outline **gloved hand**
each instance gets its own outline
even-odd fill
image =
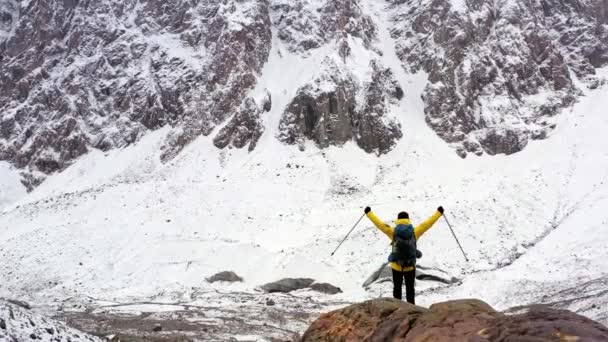
[[[371,209],[369,206],[364,209],[365,214],[369,213],[371,210]]]
[[[440,205],[437,209],[437,211],[439,211],[443,216],[444,210],[445,209],[441,206]]]

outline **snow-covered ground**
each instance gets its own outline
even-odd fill
[[[271,56],[255,94],[267,87],[273,95],[273,109],[264,117],[266,130],[254,152],[232,149],[221,151],[214,147],[210,137],[201,137],[185,148],[184,152],[165,165],[158,160],[167,130],[163,129],[148,135],[135,145],[105,153],[93,150],[64,171],[49,178],[30,194],[23,195],[14,171],[0,164],[1,183],[0,206],[0,297],[20,298],[50,308],[65,302],[95,300],[99,303],[146,300],[169,301],[203,291],[218,291],[213,300],[221,308],[226,293],[254,293],[259,285],[286,277],[309,277],[341,287],[345,292],[332,297],[301,291],[301,297],[348,302],[391,294],[390,284],[374,285],[368,292],[360,285],[387,258],[389,241],[365,219],[332,258],[330,254],[369,204],[384,221],[394,220],[399,211],[407,210],[415,223],[426,219],[442,204],[471,262],[466,263],[443,219],[420,240],[421,265],[440,268],[463,281],[454,287],[419,281],[419,305],[427,306],[437,301],[475,296],[500,309],[536,302],[558,302],[560,292],[608,277],[608,212],[602,209],[608,204],[608,149],[606,144],[608,85],[589,92],[573,107],[559,115],[557,128],[547,140],[532,142],[522,153],[462,159],[425,124],[420,96],[426,75],[397,74],[405,95],[393,112],[404,128],[404,137],[393,151],[381,156],[367,154],[351,143],[321,151],[310,143],[304,151],[278,143],[275,137],[280,116],[291,94],[313,75],[318,62],[329,52],[319,48],[301,64],[275,39]],[[605,306],[590,306],[590,302],[572,297],[567,307],[608,324]],[[204,277],[229,269],[244,277],[244,283],[208,284]],[[383,54],[383,62],[399,71],[399,63],[392,48]],[[393,45],[385,27],[380,27],[381,45],[387,49]],[[607,292],[593,292],[593,301],[608,302]],[[291,70],[292,78],[284,77],[282,70]],[[579,297],[590,294],[583,287]]]

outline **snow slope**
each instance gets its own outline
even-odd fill
[[[329,255],[369,204],[382,219],[392,221],[400,210],[407,210],[415,223],[428,217],[442,204],[471,261],[466,264],[443,220],[420,240],[424,266],[440,268],[463,280],[452,287],[419,281],[419,303],[426,306],[436,301],[467,296],[478,297],[499,309],[536,302],[559,302],[559,293],[608,276],[607,212],[600,210],[606,206],[608,158],[604,133],[608,128],[604,107],[608,104],[608,86],[590,91],[562,117],[552,136],[514,155],[461,159],[425,124],[421,94],[426,81],[426,75],[396,74],[405,95],[392,112],[405,131],[395,150],[379,157],[363,152],[352,143],[320,151],[311,142],[304,151],[277,143],[275,136],[282,110],[300,85],[313,77],[319,61],[332,51],[318,49],[304,59],[294,56],[274,37],[271,53],[258,87],[250,95],[258,98],[266,87],[274,94],[272,110],[264,115],[266,130],[254,151],[214,148],[210,136],[199,138],[168,164],[160,163],[161,146],[169,132],[165,128],[145,136],[137,144],[107,152],[94,151],[82,157],[64,171],[53,176],[29,194],[5,206],[0,215],[0,296],[19,297],[49,308],[65,301],[126,301],[186,297],[203,290],[254,293],[259,285],[285,277],[309,277],[341,287],[345,292],[330,299],[346,302],[390,294],[390,284],[381,284],[366,291],[360,285],[387,258],[389,241],[365,219],[333,257]],[[608,303],[608,294],[582,288],[566,306],[608,324],[605,309],[589,306],[581,297],[593,292],[595,301]],[[387,27],[378,27],[384,64],[401,71]],[[245,278],[244,284],[208,284],[203,278],[223,270],[232,270]],[[327,296],[301,292],[295,296],[328,300]],[[353,47],[353,61],[362,58]],[[294,77],[285,77],[281,70],[289,70]],[[223,295],[219,292],[214,299],[222,303]],[[353,44],[363,44],[354,37]]]
[[[23,197],[26,193],[25,187],[21,184],[19,175],[16,169],[7,162],[0,161],[0,209],[9,204]]]

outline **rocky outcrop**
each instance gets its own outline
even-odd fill
[[[341,56],[347,55],[348,47],[346,39],[349,35],[363,40],[364,44],[368,47],[376,36],[377,28],[370,16],[362,12],[359,1],[345,0],[318,1],[310,2],[304,1],[274,0],[271,5],[272,13],[272,20],[278,31],[278,38],[285,42],[291,51],[305,53],[312,49],[318,48],[328,43],[340,40],[339,46],[343,48],[339,51]]]
[[[460,281],[458,278],[452,276],[447,272],[437,268],[428,268],[417,264],[416,271],[416,279],[423,281],[432,281],[445,284],[454,284]],[[362,286],[367,289],[371,285],[376,283],[391,282],[392,280],[392,268],[388,263],[384,263],[366,279]]]
[[[282,293],[286,293],[302,289],[307,288],[314,283],[314,279],[306,278],[285,278],[278,281],[268,283],[260,287],[262,290],[268,293],[273,293],[277,292]]]
[[[306,139],[314,141],[318,147],[325,148],[331,145],[341,145],[349,141],[354,141],[367,152],[384,153],[388,152],[402,136],[399,124],[393,119],[387,117],[390,108],[403,94],[391,71],[384,67],[376,60],[371,61],[369,67],[369,80],[361,80],[351,73],[343,62],[328,57],[324,61],[319,75],[312,81],[301,88],[284,113],[280,122],[278,139],[288,144],[297,144],[303,150]]]
[[[239,276],[235,273],[231,271],[224,271],[213,275],[205,279],[209,282],[212,283],[220,281],[225,282],[242,282],[243,278]]]
[[[69,327],[64,324],[40,315],[26,309],[19,305],[15,305],[4,300],[0,300],[0,341],[14,342],[39,340],[46,341],[99,342],[103,341],[97,337],[85,333]]]
[[[294,291],[305,289],[309,289],[318,292],[331,295],[341,293],[343,292],[340,288],[328,283],[317,283],[314,279],[306,278],[284,278],[274,282],[268,283],[260,287],[261,290],[268,293],[288,293]]]
[[[252,98],[247,98],[228,122],[219,132],[213,140],[214,145],[219,148],[224,148],[230,146],[237,148],[242,148],[248,145],[248,150],[251,151],[255,148],[258,141],[264,131],[260,116],[261,116],[262,110]]]
[[[423,95],[427,123],[447,142],[454,145],[463,158],[467,153],[482,154],[514,153],[524,148],[530,139],[543,139],[555,126],[551,118],[561,109],[574,101],[577,91],[570,74],[571,69],[581,80],[593,83],[594,68],[608,64],[608,28],[605,17],[608,10],[608,4],[603,0],[579,1],[505,1],[483,0],[449,1],[442,0],[404,1],[391,1],[393,30],[392,35],[397,41],[396,49],[404,68],[412,72],[426,71],[430,78]]]
[[[260,127],[255,127],[257,113],[246,103],[241,106],[247,92],[255,85],[257,76],[267,59],[270,48],[271,30],[268,1],[239,0],[228,3],[213,1],[174,1],[170,6],[158,0],[112,2],[106,1],[21,2],[2,0],[0,4],[0,144],[0,160],[8,160],[18,167],[31,170],[30,187],[38,183],[43,175],[64,168],[75,158],[94,148],[105,150],[130,144],[150,130],[169,125],[175,128],[162,152],[165,159],[173,156],[186,144],[200,134],[210,134],[213,128],[233,115],[230,132],[240,132],[238,137],[226,139],[222,133],[216,144],[240,146],[259,135]]]
[[[531,307],[526,312],[508,315],[498,312],[482,301],[471,299],[434,304],[427,309],[394,299],[377,299],[354,305],[322,315],[311,325],[302,338],[304,342],[341,340],[348,341],[521,341],[527,340],[542,341],[599,341],[608,340],[608,329],[596,322],[568,311],[551,309],[546,307]]]
[[[342,293],[342,290],[338,287],[335,286],[328,283],[313,283],[310,287],[312,290],[318,292],[333,295],[335,294]]]

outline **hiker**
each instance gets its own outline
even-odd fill
[[[415,269],[416,259],[421,257],[421,253],[416,249],[416,241],[442,216],[444,211],[443,207],[439,206],[436,213],[424,222],[414,228],[412,225],[407,212],[400,212],[394,228],[380,220],[372,211],[370,207],[366,207],[364,211],[367,217],[373,222],[375,226],[389,237],[392,242],[392,251],[389,257],[389,261],[392,269],[393,285],[393,297],[402,300],[402,288],[403,280],[405,279],[407,303],[415,304],[415,290],[414,286],[416,273]]]

